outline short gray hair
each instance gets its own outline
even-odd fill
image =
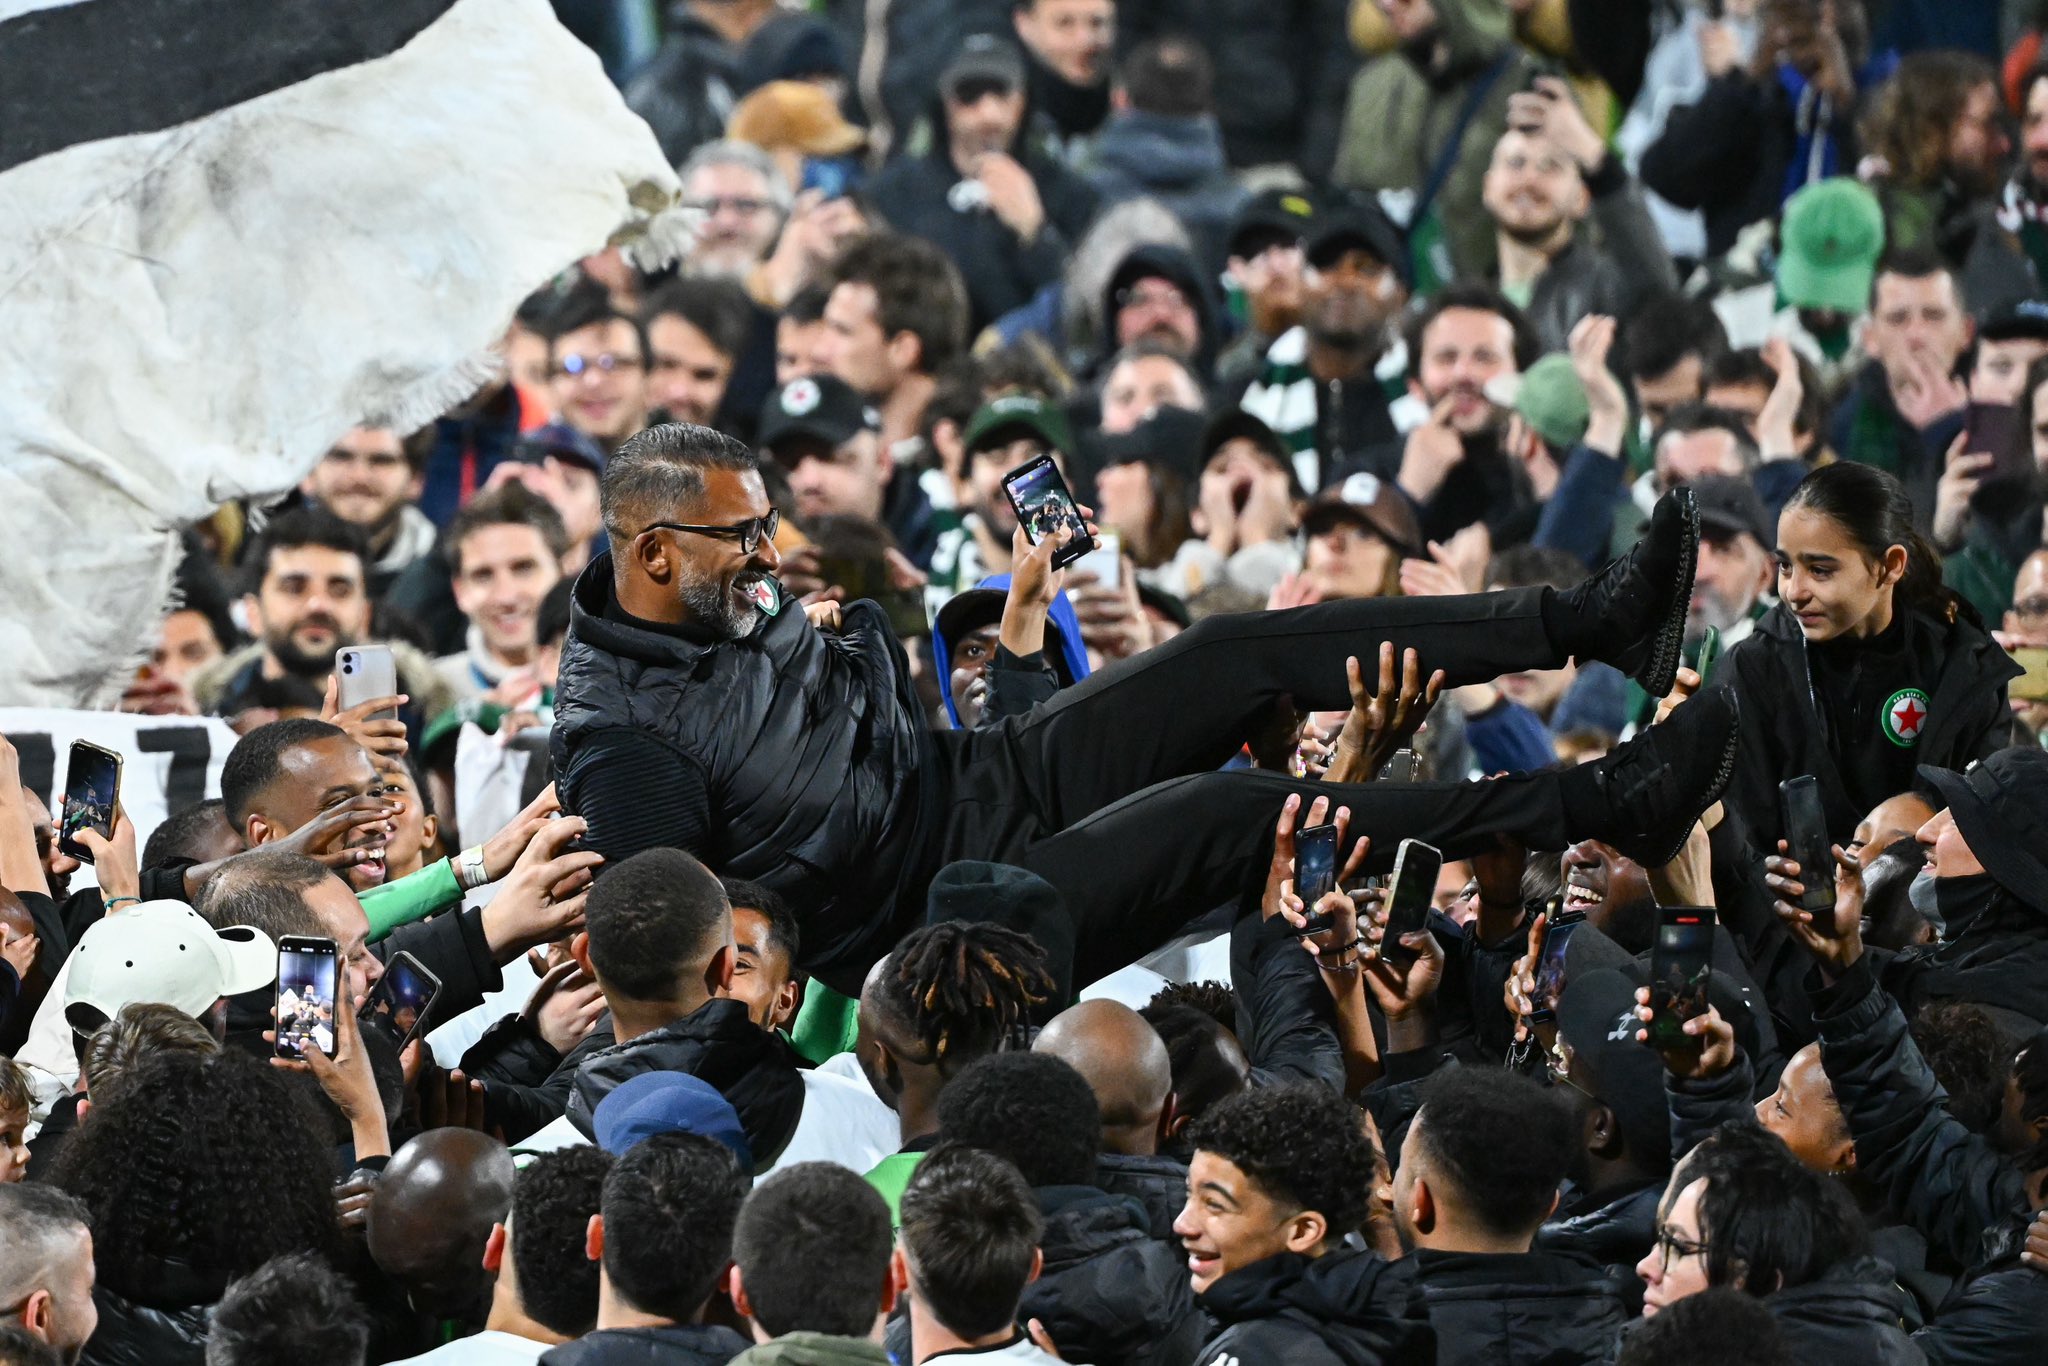
[[[678,178],[687,192],[689,181],[698,170],[712,166],[730,165],[742,167],[760,176],[766,185],[767,196],[774,204],[779,214],[786,216],[792,206],[793,194],[791,186],[766,151],[754,144],[733,139],[720,139],[699,146],[678,169]]]
[[[758,458],[743,442],[710,428],[684,423],[666,423],[647,428],[627,440],[609,460],[601,484],[601,512],[606,531],[618,551],[651,521],[666,520],[695,505],[705,490],[704,469],[758,470]]]
[[[0,1185],[0,1228],[6,1229],[6,1236],[0,1239],[0,1304],[16,1304],[38,1289],[46,1289],[58,1258],[67,1250],[65,1245],[80,1234],[90,1234],[91,1219],[86,1206],[74,1196],[48,1185],[19,1183]]]

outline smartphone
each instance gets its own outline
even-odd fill
[[[1818,914],[1833,909],[1835,898],[1834,861],[1816,776],[1802,775],[1780,782],[1780,797],[1789,856],[1799,864],[1805,892],[1799,903],[1800,909],[1816,913],[1812,924],[1818,934],[1833,935],[1832,917]]]
[[[392,953],[386,962],[384,974],[372,988],[359,1018],[364,1027],[382,1032],[396,1050],[401,1050],[418,1035],[441,988],[441,981],[411,954],[401,950]]]
[[[1566,967],[1568,948],[1576,930],[1586,920],[1583,912],[1565,913],[1562,908],[1562,898],[1552,898],[1546,911],[1546,925],[1543,951],[1536,964],[1529,1019],[1533,1023],[1555,1022],[1557,1004],[1567,983]]]
[[[2026,672],[2020,677],[2012,680],[2009,686],[2009,695],[2013,698],[2031,701],[2048,701],[2048,648],[2022,647],[2011,651],[2013,659]]]
[[[276,986],[276,1055],[283,1058],[301,1058],[310,1047],[331,1056],[333,1052],[339,964],[337,943],[331,938],[304,936],[282,936],[278,942],[278,968]]]
[[[1720,652],[1721,640],[1719,628],[1708,626],[1703,634],[1693,670],[1699,677],[1702,688],[1708,683]]]
[[[1121,586],[1122,578],[1120,535],[1114,530],[1103,530],[1096,538],[1096,547],[1080,557],[1075,566],[1077,570],[1091,573],[1099,584],[1113,588]]]
[[[1005,476],[1003,486],[1020,524],[1033,545],[1067,527],[1073,531],[1073,538],[1052,560],[1052,569],[1064,569],[1096,548],[1096,541],[1089,533],[1064,478],[1050,454],[1042,454]]]
[[[337,651],[335,669],[338,682],[338,699],[340,708],[345,710],[375,698],[396,695],[399,690],[395,660],[391,648],[384,645],[345,646]],[[397,719],[396,710],[387,708],[373,714],[371,719]]]
[[[1659,924],[1651,961],[1650,1004],[1654,1013],[1647,1029],[1649,1045],[1666,1051],[1698,1042],[1681,1032],[1683,1023],[1707,1012],[1715,916],[1712,907],[1671,907],[1659,909]]]
[[[94,857],[88,848],[74,838],[79,831],[90,828],[110,840],[118,800],[123,759],[120,753],[79,739],[70,745],[60,830],[59,851],[89,864]]]
[[[1307,911],[1309,921],[1295,934],[1305,936],[1328,930],[1331,923],[1329,916],[1316,913],[1316,905],[1336,887],[1336,865],[1338,845],[1338,828],[1333,822],[1298,831],[1295,836],[1294,880],[1296,893]]]
[[[1995,462],[1984,474],[1972,501],[1973,505],[1982,505],[1988,490],[1994,501],[2010,494],[2015,485],[2030,480],[2034,464],[2031,449],[2025,437],[2017,408],[2011,404],[1972,403],[1966,408],[1962,454],[1990,454]]]
[[[1381,956],[1393,959],[1411,959],[1415,954],[1400,944],[1401,936],[1425,929],[1443,861],[1441,850],[1415,839],[1404,839],[1399,846],[1387,893],[1387,921],[1380,947]]]
[[[1411,748],[1401,748],[1391,756],[1378,775],[1380,780],[1403,783],[1414,782],[1419,765],[1418,754]]]
[[[818,190],[828,200],[842,197],[859,188],[861,181],[861,166],[857,159],[849,157],[824,158],[812,157],[803,160],[799,190]]]

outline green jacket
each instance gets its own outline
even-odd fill
[[[890,1366],[890,1357],[882,1346],[868,1340],[798,1331],[752,1347],[733,1360],[731,1366]]]
[[[1482,204],[1483,179],[1495,144],[1505,130],[1509,96],[1526,88],[1540,68],[1535,59],[1512,42],[1510,17],[1505,0],[1436,0],[1442,56],[1431,79],[1400,48],[1371,60],[1353,80],[1332,176],[1339,185],[1368,190],[1406,190],[1419,194],[1472,89],[1506,56],[1463,136],[1454,166],[1429,215],[1441,223],[1448,261],[1439,252],[1417,278],[1417,293],[1446,278],[1445,265],[1461,279],[1490,279],[1496,259],[1494,225]]]

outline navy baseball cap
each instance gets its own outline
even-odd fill
[[[684,1072],[653,1071],[630,1078],[600,1101],[592,1118],[597,1145],[614,1156],[621,1156],[642,1140],[661,1133],[692,1133],[718,1141],[733,1152],[744,1172],[753,1173],[753,1155],[736,1110],[717,1090],[704,1080]]]

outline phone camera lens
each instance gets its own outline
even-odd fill
[[[342,671],[345,673],[353,673],[355,667],[353,659],[342,663]]]

